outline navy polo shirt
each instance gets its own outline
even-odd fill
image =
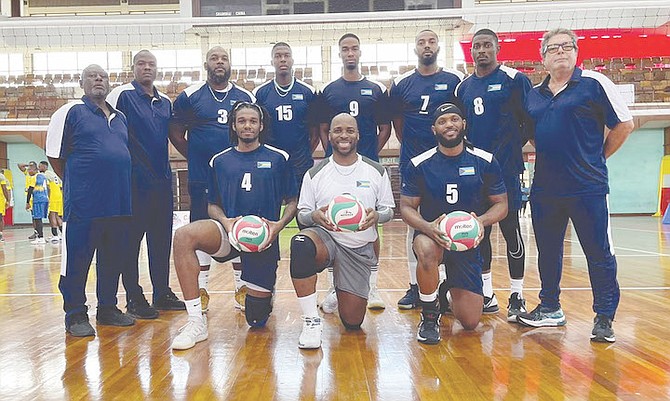
[[[412,158],[436,146],[437,142],[431,128],[433,121],[433,114],[439,105],[449,102],[453,104],[456,100],[455,89],[463,78],[463,74],[459,71],[448,69],[441,69],[432,75],[423,76],[415,69],[395,78],[389,92],[391,104],[394,115],[402,116],[403,121],[400,157],[400,166],[404,167]]]
[[[456,95],[464,106],[465,118],[467,122],[467,138],[476,147],[493,153],[500,164],[506,179],[517,181],[524,168],[522,152],[522,147],[528,137],[526,125],[528,118],[524,108],[526,94],[533,88],[530,80],[518,70],[504,66],[499,66],[493,71],[482,78],[472,74],[456,87]]]
[[[605,126],[613,128],[621,122],[633,119],[624,100],[613,83],[602,74],[592,71],[583,71],[576,67],[568,83],[555,95],[548,88],[550,76],[529,92],[525,106],[532,120],[537,155],[534,180],[532,187],[532,195],[566,196],[595,195],[603,195],[609,192],[607,167],[603,151]]]
[[[174,103],[173,120],[187,128],[188,154],[188,166],[189,182],[207,183],[208,175],[208,163],[214,155],[231,146],[229,135],[228,118],[234,104],[239,100],[255,103],[256,99],[251,92],[232,83],[223,91],[213,90],[205,81],[188,87],[178,96]]]
[[[108,119],[102,110],[87,97],[83,96],[81,100],[71,102],[59,108],[53,115],[47,128],[46,151],[47,156],[64,160],[63,194],[64,202],[64,220],[77,219],[88,219],[117,216],[131,216],[131,158],[128,146],[128,129],[125,115],[109,106],[112,113]]]
[[[132,160],[132,171],[133,183],[135,187],[146,187],[155,184],[162,184],[171,182],[171,170],[168,155],[168,128],[172,110],[171,102],[168,96],[160,92],[154,87],[152,95],[147,94],[137,81],[133,81],[113,89],[107,97],[107,101],[115,108],[123,112],[127,118],[129,147]]]

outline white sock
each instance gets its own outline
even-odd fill
[[[308,295],[304,297],[298,297],[298,301],[304,316],[309,317],[318,317],[317,299],[317,295],[315,291],[315,293]]]
[[[238,291],[244,284],[245,286],[245,282],[241,280],[242,271],[233,269],[234,279],[235,290]]]
[[[408,269],[410,281],[410,284],[417,284],[417,260],[415,255],[413,251],[413,242],[414,230],[409,226],[406,238],[407,257],[408,263]]]
[[[191,300],[184,300],[186,307],[189,318],[195,318],[202,319],[202,309],[200,296],[196,298]]]
[[[439,275],[439,281],[441,282],[447,279],[446,268],[444,264],[440,264],[438,267]]]
[[[334,283],[334,266],[333,268],[332,266],[327,268],[327,279],[330,286],[330,287],[328,288],[333,289],[335,288]]]
[[[378,273],[378,266],[374,266],[371,270],[371,272],[369,282],[371,288],[375,288],[377,287]]]
[[[199,288],[203,288],[206,290],[208,289],[209,275],[210,270],[200,270],[198,278]]]
[[[510,293],[518,293],[520,298],[523,298],[523,283],[524,279],[522,278],[520,279],[510,279],[510,284],[511,282],[510,289]]]
[[[419,297],[422,302],[433,302],[436,300],[437,300],[438,295],[438,291],[436,289],[436,291],[430,294],[426,294],[419,292]]]
[[[490,272],[482,274],[483,286],[483,293],[484,297],[489,297],[489,298],[493,296],[492,279],[492,274],[493,273]]]

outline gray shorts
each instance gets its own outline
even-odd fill
[[[372,267],[376,265],[378,261],[374,251],[373,243],[369,243],[359,248],[351,248],[345,247],[336,242],[329,233],[325,229],[318,227],[309,227],[304,231],[311,231],[318,235],[325,245],[328,252],[328,256],[327,267],[333,267],[334,284],[336,289],[367,299],[370,290],[369,281]]]

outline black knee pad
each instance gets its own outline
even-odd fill
[[[245,300],[245,316],[248,324],[252,327],[264,327],[272,310],[272,297],[267,297],[263,298],[257,297],[247,294]]]
[[[345,321],[344,319],[340,318],[342,323],[344,326],[346,330],[354,331],[356,330],[360,330],[362,322],[357,324],[351,324]]]
[[[291,238],[290,265],[291,278],[302,279],[310,277],[317,273],[316,266],[316,246],[312,239],[305,235],[301,234],[297,234]]]

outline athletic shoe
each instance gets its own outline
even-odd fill
[[[0,242],[5,242],[5,240],[2,234],[0,232]]]
[[[50,239],[50,243],[55,244],[56,244],[60,243],[61,239],[59,236],[52,236]]]
[[[336,292],[334,288],[330,288],[326,296],[320,305],[321,309],[324,313],[330,314],[335,313],[338,309],[338,301]]]
[[[556,309],[551,309],[538,305],[535,309],[528,313],[522,313],[517,316],[517,322],[530,327],[554,327],[566,325],[566,319],[562,310],[560,307]]]
[[[245,302],[247,293],[247,289],[246,285],[244,285],[240,287],[241,288],[235,290],[234,301],[234,306],[235,308],[240,310],[241,311],[245,311]]]
[[[33,245],[39,245],[46,244],[46,241],[44,237],[38,237],[40,238],[36,238],[30,242]]]
[[[88,315],[83,312],[72,315],[65,324],[66,332],[75,337],[80,337],[95,336],[95,331],[89,322]]]
[[[590,337],[591,341],[598,342],[607,342],[611,343],[615,342],[616,338],[614,332],[612,328],[612,319],[606,316],[601,314],[597,314],[594,319],[594,326]]]
[[[380,296],[376,287],[376,286],[370,288],[369,296],[367,302],[367,308],[370,309],[385,309],[385,303]]]
[[[128,301],[127,308],[127,313],[131,316],[138,319],[155,319],[159,317],[159,313],[154,307],[150,306],[144,296],[141,296],[136,299],[132,299]]]
[[[410,284],[410,288],[406,292],[406,293],[398,302],[398,309],[413,309],[418,306],[419,298],[418,284]]]
[[[208,312],[209,308],[208,309],[210,297],[206,289],[200,287],[199,291],[201,300],[201,309],[203,313],[204,313]]]
[[[320,317],[309,317],[303,316],[303,326],[302,331],[299,338],[299,348],[304,349],[316,349],[320,348],[321,344],[322,330],[322,321]]]
[[[417,340],[422,343],[434,345],[440,343],[440,313],[436,310],[425,310],[421,312],[421,320],[418,327]]]
[[[440,284],[438,288],[438,298],[440,309],[440,314],[453,314],[450,305],[447,295],[448,291],[448,287],[445,279]]]
[[[131,326],[135,324],[135,320],[129,315],[123,312],[116,307],[98,307],[96,318],[97,324],[101,325],[120,326]]]
[[[495,314],[499,312],[499,307],[496,295],[494,293],[492,297],[484,297],[483,310],[482,314]]]
[[[516,292],[511,294],[508,303],[507,312],[508,310],[507,317],[507,322],[517,322],[516,316],[522,313],[527,313],[526,305],[525,300],[518,295],[520,294]]]
[[[194,347],[196,343],[207,340],[208,336],[207,323],[206,316],[203,315],[202,318],[190,317],[187,323],[179,329],[179,334],[174,339],[171,345],[171,348],[177,350],[185,350]]]
[[[153,307],[158,310],[162,310],[166,311],[173,310],[186,310],[185,303],[178,298],[169,288],[168,293],[153,300]]]
[[[34,231],[33,234],[28,237],[29,240],[33,240],[36,239],[38,234],[37,235],[37,231]]]

